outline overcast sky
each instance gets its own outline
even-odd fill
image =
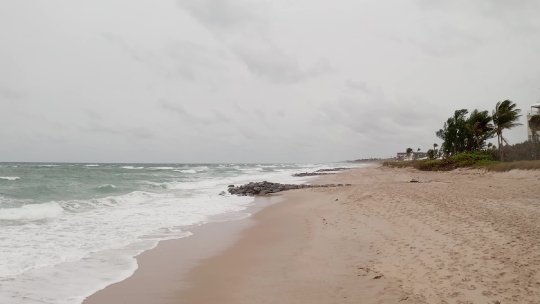
[[[320,162],[373,157],[388,157],[408,147],[427,149],[440,141],[434,134],[455,109],[492,109],[497,101],[512,99],[525,113],[540,97],[540,0],[451,1],[421,0],[364,1],[356,0],[177,0],[63,0],[0,1],[0,161],[133,162]],[[526,140],[525,126],[506,134],[510,144]]]

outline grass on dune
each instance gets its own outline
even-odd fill
[[[397,168],[405,168],[409,167],[424,171],[448,171],[460,168],[481,168],[495,172],[505,172],[518,169],[521,170],[540,170],[540,160],[530,161],[500,162],[494,161],[492,155],[481,153],[463,153],[444,159],[408,161],[388,161],[383,163],[383,166]]]
[[[493,164],[486,166],[487,171],[502,172],[506,172],[512,170],[540,170],[540,160],[536,160],[532,161],[520,161],[500,163]]]

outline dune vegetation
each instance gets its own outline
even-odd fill
[[[439,144],[435,143],[432,149],[429,149],[423,157],[411,148],[407,148],[405,159],[384,162],[383,166],[400,168],[409,167],[425,171],[447,171],[459,168],[484,168],[488,170],[501,172],[516,169],[540,169],[540,144],[537,136],[522,143],[510,145],[503,135],[505,131],[522,125],[519,121],[521,114],[515,103],[510,100],[505,100],[497,103],[491,114],[486,110],[481,111],[477,109],[470,112],[466,109],[456,110],[453,116],[447,119],[442,128],[435,133],[442,141],[438,150]],[[534,131],[540,130],[540,113],[532,116],[528,126]],[[487,141],[497,137],[497,146]]]

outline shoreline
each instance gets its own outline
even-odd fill
[[[182,272],[176,271],[188,262],[181,258],[182,248],[173,246],[191,238],[173,241],[169,247],[147,251],[148,260],[140,260],[140,272],[160,279],[137,283],[135,276],[103,290],[107,295],[92,303],[106,304],[124,302],[130,297],[126,303],[153,303],[158,304],[181,303],[374,303],[538,303],[540,299],[540,246],[536,238],[540,234],[539,171],[515,171],[504,173],[494,173],[477,170],[459,170],[448,172],[424,172],[408,169],[377,168],[370,166],[319,178],[315,183],[352,183],[352,187],[334,188],[312,188],[290,191],[281,196],[283,201],[264,208],[242,223],[249,223],[235,231],[229,230],[233,238],[217,238],[228,243],[220,251],[202,250],[207,254]],[[206,239],[208,245],[213,243],[212,236],[191,239],[192,243]],[[124,284],[124,294],[111,292]],[[148,267],[152,264],[164,264],[159,268]]]
[[[183,231],[191,233],[189,237],[160,241],[156,247],[146,250],[134,257],[137,268],[130,276],[120,281],[110,284],[88,296],[83,300],[83,304],[117,303],[120,299],[132,303],[157,303],[155,299],[187,286],[182,279],[191,269],[196,267],[200,262],[219,254],[242,238],[244,232],[257,223],[254,219],[254,215],[270,206],[284,201],[286,192],[279,192],[261,196],[255,196],[253,201],[246,209],[240,212],[248,215],[239,219],[228,219],[215,221],[183,227]],[[324,175],[303,177],[297,180],[307,184],[322,184]],[[170,252],[181,252],[176,260],[171,258]],[[133,285],[142,287],[133,291]],[[159,286],[153,283],[157,281],[161,282]],[[170,265],[174,265],[172,273]],[[154,286],[147,290],[146,286]],[[165,300],[160,303],[170,303]]]
[[[185,229],[194,235],[178,239],[160,241],[156,247],[145,251],[134,258],[138,266],[134,273],[124,280],[111,284],[87,297],[82,303],[86,304],[119,303],[119,301],[126,301],[131,304],[144,303],[168,303],[167,296],[186,286],[183,278],[191,269],[196,267],[204,260],[217,255],[231,246],[242,237],[242,232],[255,224],[251,217],[266,207],[284,201],[281,193],[273,196],[257,197],[251,205],[241,212],[252,215],[239,219],[219,221],[196,225]]]

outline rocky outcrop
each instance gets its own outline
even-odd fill
[[[312,188],[331,187],[337,187],[350,186],[350,184],[336,184],[314,185],[305,185],[287,184],[273,183],[265,181],[263,182],[251,183],[235,187],[229,187],[228,191],[230,194],[242,196],[250,196],[263,195],[296,189]]]
[[[318,176],[323,175],[336,174],[335,171],[342,171],[351,169],[352,168],[347,168],[339,167],[341,168],[324,169],[320,169],[314,172],[310,173],[307,172],[303,173],[298,173],[291,175],[294,177],[299,177]],[[335,172],[333,173],[325,173],[327,172]]]
[[[291,175],[294,177],[301,177],[312,176],[329,175],[336,174],[334,173],[319,173],[315,172],[311,173],[306,172],[304,173],[298,173]]]
[[[325,169],[320,169],[314,172],[325,172],[340,171],[349,170],[352,168],[348,168],[340,167],[339,168]]]

